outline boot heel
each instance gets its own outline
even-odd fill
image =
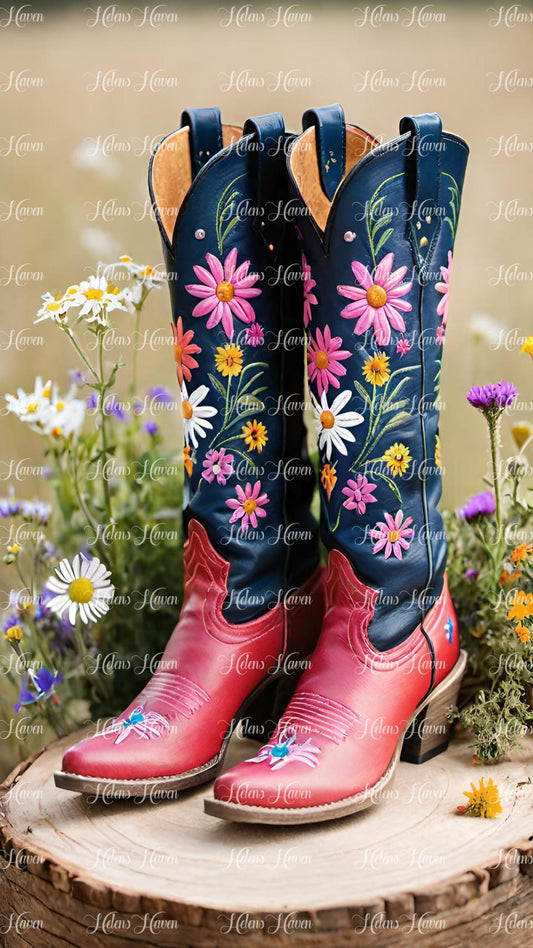
[[[292,674],[275,679],[263,689],[246,709],[239,723],[239,737],[260,741],[263,745],[268,742],[274,731],[277,723],[284,712],[293,694],[300,676]]]
[[[466,654],[461,653],[456,666],[437,688],[425,706],[410,724],[405,735],[400,760],[416,764],[421,764],[443,752],[447,749],[451,732],[451,724],[448,720],[447,713],[450,707],[456,704],[458,694],[466,663]]]

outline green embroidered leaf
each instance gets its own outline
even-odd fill
[[[384,434],[394,428],[399,427],[406,422],[411,420],[412,416],[408,413],[404,411],[400,411],[388,421],[380,431],[379,434],[378,439],[381,439]]]
[[[243,420],[248,418],[252,418],[256,416],[258,412],[264,410],[264,404],[260,402],[260,407],[258,408],[247,409],[242,412],[238,412],[235,416],[226,426],[226,431],[237,425],[241,424]]]
[[[210,373],[207,374],[213,386],[221,396],[222,398],[226,399],[226,392],[220,381],[216,377]]]
[[[365,389],[362,384],[355,380],[354,381],[354,385],[356,389],[368,406],[371,404],[371,398],[369,394]]]
[[[388,396],[385,405],[387,406],[395,400],[404,384],[409,381],[409,377],[403,377],[399,382],[394,389]]]
[[[393,233],[393,228],[389,228],[383,232],[375,248],[374,253],[377,255],[381,249]]]
[[[237,390],[236,397],[239,398],[249,390],[254,383],[262,377],[263,372],[258,372],[251,378],[242,386]]]
[[[400,504],[402,503],[402,500],[400,492],[397,486],[394,481],[382,472],[373,470],[372,475],[380,478],[387,483],[387,484],[396,497]]]
[[[372,234],[374,238],[379,229],[388,225],[392,222],[393,218],[393,214],[392,213],[388,214],[385,214],[379,218],[372,228]]]
[[[409,404],[411,400],[408,398],[404,398],[397,401],[393,400],[382,410],[383,414],[386,414],[396,410],[405,408]]]

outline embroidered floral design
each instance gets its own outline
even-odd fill
[[[402,338],[397,342],[396,351],[398,355],[403,356],[407,354],[411,350],[411,345],[407,338]]]
[[[408,447],[401,443],[396,442],[384,452],[383,458],[393,477],[402,476],[406,473],[412,458]]]
[[[321,753],[320,748],[313,744],[310,738],[303,742],[298,742],[295,727],[287,727],[282,730],[277,742],[271,742],[263,746],[256,757],[250,758],[247,762],[260,763],[267,760],[272,770],[277,770],[292,762],[301,762],[311,767],[318,766],[317,755]]]
[[[241,486],[236,484],[236,489],[237,499],[233,498],[226,500],[226,504],[234,511],[229,522],[232,523],[239,521],[243,532],[247,530],[249,523],[255,529],[258,525],[258,518],[262,518],[266,517],[267,513],[263,508],[270,501],[266,493],[261,493],[261,481],[257,480],[253,486],[248,482],[243,490]]]
[[[442,295],[437,307],[437,313],[442,319],[442,329],[446,326],[448,318],[449,294],[449,283],[452,261],[452,252],[448,251],[448,267],[441,266],[440,270],[442,277],[442,282],[435,283],[435,290]]]
[[[166,718],[154,711],[145,712],[143,706],[139,706],[132,711],[130,715],[123,720],[115,723],[101,732],[104,736],[108,734],[117,733],[114,744],[119,744],[133,733],[143,739],[148,739],[159,738],[164,730],[170,730],[170,725]],[[94,737],[100,736],[95,733]]]
[[[245,328],[245,338],[246,344],[256,348],[264,343],[264,329],[260,324],[255,321]]]
[[[227,255],[223,264],[217,257],[208,252],[206,259],[209,269],[196,265],[192,268],[200,283],[187,285],[186,290],[193,296],[198,297],[202,300],[193,308],[192,315],[198,317],[209,315],[206,325],[209,330],[221,323],[228,339],[231,340],[234,332],[233,316],[245,323],[252,323],[255,319],[255,313],[249,299],[259,296],[262,291],[253,285],[259,280],[259,274],[248,274],[250,261],[246,261],[237,267],[237,249],[233,248]]]
[[[351,353],[341,348],[342,340],[340,336],[332,337],[330,327],[326,325],[323,332],[317,327],[315,340],[309,333],[307,353],[309,382],[316,382],[319,396],[325,391],[326,393],[330,384],[335,388],[340,388],[339,377],[346,375],[346,367],[340,363],[349,358]]]
[[[363,374],[366,381],[378,387],[382,387],[390,376],[389,358],[383,351],[373,355],[363,363]]]
[[[319,403],[312,393],[311,397],[316,418],[316,426],[320,450],[325,450],[327,460],[331,460],[333,447],[342,454],[347,456],[347,450],[345,442],[354,443],[356,439],[350,429],[363,423],[364,419],[362,415],[355,411],[343,412],[343,408],[347,405],[351,397],[350,391],[346,390],[337,395],[331,405],[328,405],[327,395],[324,391]]]
[[[233,461],[234,463],[234,457],[231,453],[227,453],[223,447],[218,450],[209,450],[206,454],[203,463],[204,470],[202,473],[202,478],[209,483],[213,483],[215,479],[219,485],[225,485],[227,480],[234,472]]]
[[[390,513],[385,513],[385,522],[381,521],[377,523],[375,528],[369,532],[371,537],[375,542],[373,549],[373,554],[377,554],[384,550],[384,555],[387,560],[393,553],[396,558],[402,560],[403,552],[408,551],[414,531],[410,525],[413,521],[412,517],[404,518],[403,511],[399,510],[394,518]]]
[[[442,469],[441,454],[441,447],[440,436],[437,434],[435,438],[435,460],[436,466],[440,469]]]
[[[183,331],[183,320],[179,315],[176,325],[171,324],[174,338],[174,353],[178,380],[181,388],[184,381],[191,382],[191,370],[198,368],[199,363],[193,356],[201,352],[201,348],[192,342],[194,335],[194,330]]]
[[[267,429],[263,423],[255,420],[246,422],[242,429],[242,436],[249,452],[255,449],[260,453],[268,440]]]
[[[321,484],[326,491],[328,502],[330,501],[332,492],[337,481],[335,466],[331,466],[329,462],[328,462],[323,465],[321,472]]]
[[[367,504],[376,502],[378,500],[372,495],[377,486],[370,483],[365,475],[358,474],[356,479],[348,479],[346,487],[342,489],[342,493],[348,498],[342,503],[344,507],[350,510],[355,510],[361,515],[365,514],[366,510]]]
[[[445,630],[447,640],[451,644],[453,640],[453,624],[452,620],[450,616],[448,616],[447,621],[444,627],[444,632]]]
[[[304,327],[308,326],[312,319],[312,315],[311,306],[317,304],[317,299],[314,293],[312,292],[316,285],[316,281],[311,277],[311,268],[306,259],[305,255],[302,253],[302,266],[303,288],[304,299],[303,314]]]
[[[243,352],[240,346],[228,343],[223,347],[217,347],[215,355],[215,362],[217,370],[225,377],[231,376],[234,377],[239,375],[242,369],[243,363]]]
[[[187,446],[191,441],[194,448],[198,447],[197,435],[201,438],[206,437],[207,431],[214,426],[207,419],[217,414],[217,409],[211,406],[201,404],[209,393],[208,386],[202,385],[189,395],[184,382],[181,389],[184,436]]]
[[[191,456],[191,449],[189,445],[185,445],[183,449],[183,460],[185,469],[189,477],[192,475],[193,467],[193,462]]]
[[[394,254],[389,252],[379,263],[375,269],[373,277],[367,268],[361,263],[355,260],[351,265],[354,276],[360,286],[340,285],[336,288],[339,294],[353,301],[343,308],[341,314],[345,319],[357,319],[354,329],[355,335],[362,335],[372,327],[375,340],[378,345],[388,345],[391,337],[391,327],[403,333],[406,328],[402,313],[410,312],[413,306],[402,298],[411,290],[412,283],[401,283],[408,269],[404,265],[393,272]]]

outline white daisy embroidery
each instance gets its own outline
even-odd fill
[[[190,395],[184,382],[181,389],[183,421],[185,442],[188,446],[191,442],[196,449],[198,445],[198,437],[204,438],[208,430],[214,426],[207,419],[217,414],[217,409],[211,406],[201,404],[209,393],[208,387],[204,385],[199,386]]]
[[[333,447],[344,455],[348,454],[345,442],[353,443],[356,439],[350,429],[363,423],[364,419],[362,415],[355,411],[343,412],[343,408],[347,405],[351,397],[351,393],[348,389],[338,394],[330,405],[328,405],[327,392],[323,391],[320,401],[311,393],[312,402],[315,414],[317,434],[320,449],[325,451],[327,459],[331,459]]]

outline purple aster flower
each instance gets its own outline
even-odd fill
[[[495,513],[496,507],[494,494],[490,491],[482,491],[471,497],[457,513],[459,518],[470,522],[480,516],[489,516]]]
[[[83,386],[86,382],[86,378],[85,374],[78,369],[70,369],[69,373],[72,383],[79,387]]]
[[[498,383],[472,387],[467,394],[467,399],[474,407],[483,412],[487,411],[502,410],[511,405],[518,394],[516,389],[513,384],[503,380]]]
[[[0,498],[0,518],[8,518],[12,516],[16,516],[20,511],[20,504],[16,501],[9,497],[4,498]]]
[[[2,630],[6,633],[9,628],[20,624],[20,618],[16,615],[11,615],[5,621],[2,626]]]
[[[32,521],[40,525],[45,526],[47,525],[49,516],[52,510],[51,505],[40,501],[22,501],[22,514],[25,520]]]
[[[173,397],[169,391],[163,386],[156,386],[148,389],[148,394],[155,404],[169,404],[174,401]]]
[[[92,392],[87,398],[87,410],[96,410],[98,406],[98,396],[96,392]]]
[[[120,403],[114,395],[109,403],[105,407],[105,415],[111,415],[121,421],[126,420],[128,416],[126,411],[122,407]]]
[[[218,484],[225,485],[228,478],[234,473],[234,469],[233,465],[234,457],[231,453],[227,453],[225,448],[220,448],[220,450],[212,450],[208,451],[203,462],[204,471],[202,472],[202,476],[208,483],[212,483],[216,479]]]
[[[52,672],[45,668],[36,671],[30,669],[24,679],[19,696],[19,700],[15,706],[15,710],[18,714],[22,706],[30,705],[40,700],[47,700],[53,697],[58,700],[55,695],[55,686],[62,682],[62,676],[60,672]]]
[[[147,421],[144,425],[144,429],[150,436],[154,436],[157,434],[158,430],[157,424],[153,421]]]
[[[464,574],[463,573],[465,579],[468,580],[474,581],[478,577],[479,573],[479,571],[475,569],[471,568],[467,570],[466,570]]]

